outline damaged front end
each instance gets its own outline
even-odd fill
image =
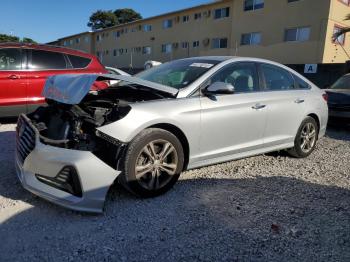
[[[28,116],[31,120],[33,124],[39,132],[41,142],[48,145],[69,149],[89,151],[97,156],[110,166],[116,169],[118,168],[118,162],[126,145],[112,137],[97,130],[100,127],[118,121],[124,117],[130,112],[132,103],[161,99],[168,98],[172,95],[163,90],[149,88],[154,84],[131,77],[119,76],[112,77],[108,76],[86,75],[60,75],[48,80],[43,92],[48,106],[40,108]],[[105,89],[96,91],[91,91],[91,85],[96,81],[105,81],[114,80],[117,78],[124,81]]]
[[[123,167],[123,154],[127,144],[117,140],[117,139],[98,130],[98,128],[115,122],[127,116],[132,109],[133,103],[174,97],[168,92],[159,90],[160,86],[149,88],[153,84],[130,77],[115,77],[95,75],[61,75],[50,77],[47,81],[43,93],[46,98],[47,106],[38,108],[35,112],[28,115],[22,115],[19,119],[17,130],[17,137],[16,170],[22,185],[30,191],[50,201],[75,210],[94,212],[101,212],[106,194],[110,186],[121,172]],[[108,81],[117,78],[123,81],[102,90],[91,91],[91,87],[95,81]]]

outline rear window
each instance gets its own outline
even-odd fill
[[[40,50],[32,50],[32,62],[30,67],[31,69],[44,70],[54,70],[65,69],[67,68],[65,59],[63,54],[55,52],[46,51]]]
[[[310,85],[299,77],[298,77],[295,75],[293,75],[297,85],[298,90],[299,89],[310,89],[311,87]]]
[[[72,55],[68,55],[68,57],[74,69],[75,68],[84,68],[88,66],[91,61],[91,59],[83,57]]]

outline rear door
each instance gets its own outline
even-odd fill
[[[291,143],[293,143],[298,129],[305,115],[306,109],[305,105],[306,99],[306,91],[303,89],[299,89],[297,84],[292,74],[286,69],[271,64],[259,63],[259,73],[262,79],[263,87],[264,90],[261,95],[267,110],[267,124],[264,133],[264,143],[265,147],[281,145]]]
[[[45,103],[45,100],[41,95],[45,82],[48,76],[59,74],[73,73],[74,71],[70,68],[69,63],[66,57],[63,53],[43,50],[32,49],[28,51],[29,59],[28,72],[27,70],[28,89],[27,93],[28,97],[28,112],[32,111],[39,105]]]
[[[0,117],[9,116],[15,116],[21,113],[26,112],[26,83],[25,74],[23,71],[26,62],[25,60],[25,56],[23,56],[21,48],[1,48],[0,51]]]

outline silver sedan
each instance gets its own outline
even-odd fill
[[[94,212],[102,212],[107,191],[113,182],[118,182],[131,192],[140,197],[151,197],[165,193],[174,185],[183,171],[208,165],[279,150],[286,150],[294,157],[303,158],[311,154],[319,138],[324,136],[328,119],[327,95],[298,73],[280,64],[261,59],[232,57],[197,57],[169,62],[140,73],[134,77],[106,75],[66,75],[52,76],[47,80],[43,93],[49,106],[40,108],[32,114],[20,116],[17,129],[17,140],[16,169],[20,180],[25,188],[50,201],[75,210]],[[103,90],[90,91],[94,81],[118,80],[118,83]]]

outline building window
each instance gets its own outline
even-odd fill
[[[69,39],[69,44],[72,45],[73,45],[73,39],[71,39],[70,41]]]
[[[163,22],[163,27],[164,29],[169,28],[171,28],[173,24],[173,20],[169,19],[165,20]]]
[[[122,55],[124,52],[124,48],[123,50],[122,48],[118,50],[117,55],[118,56]]]
[[[116,31],[115,33],[114,31],[114,36],[116,39],[120,37],[121,35],[121,31]]]
[[[189,47],[189,43],[187,42],[182,42],[182,45],[181,43],[182,48],[187,49]]]
[[[152,25],[145,25],[143,26],[144,32],[148,32],[152,31]]]
[[[149,46],[145,46],[144,48],[143,46],[142,52],[143,54],[147,54],[147,55],[151,54],[151,47]]]
[[[89,43],[89,37],[87,36],[85,36],[84,41],[87,43]]]
[[[197,20],[201,19],[202,15],[202,13],[195,13],[194,15],[194,19]]]
[[[199,47],[199,41],[194,41],[193,44],[193,48],[195,48]]]
[[[172,51],[172,44],[163,44],[162,47],[162,53],[171,53]]]
[[[117,50],[115,48],[113,51],[113,56],[117,56]]]
[[[246,34],[242,34],[241,39],[241,45],[259,45],[261,42],[261,33],[248,33]]]
[[[334,43],[344,45],[345,43],[345,34],[342,34],[335,38],[335,36],[339,34],[343,28],[339,27],[340,26],[335,26],[333,30],[333,35],[334,37],[332,38]]]
[[[75,42],[77,43],[75,44],[79,44],[80,42],[80,38],[76,38]]]
[[[310,31],[311,31],[310,27],[299,27],[301,28],[286,29],[285,32],[285,40],[286,42],[293,41],[298,41],[300,42],[309,40],[310,35]]]
[[[189,21],[189,15],[184,15],[186,16],[183,16],[182,20],[184,23]]]
[[[63,43],[63,46],[67,46],[68,44],[67,40],[66,42],[65,40]]]
[[[136,32],[137,30],[137,28],[135,27],[131,29],[131,32]]]
[[[102,36],[101,35],[97,35],[96,38],[97,42],[103,41],[102,40]]]
[[[264,0],[245,0],[244,3],[244,11],[248,11],[260,9],[264,8]]]
[[[350,4],[350,0],[338,0],[344,4],[349,6]]]
[[[227,7],[225,8],[217,9],[215,10],[214,19],[218,19],[222,18],[229,17],[230,9],[231,8]]]
[[[227,48],[227,44],[228,44],[227,38],[214,38],[212,42],[212,48],[215,49],[223,48]]]
[[[288,0],[288,3],[300,1],[298,0]]]

